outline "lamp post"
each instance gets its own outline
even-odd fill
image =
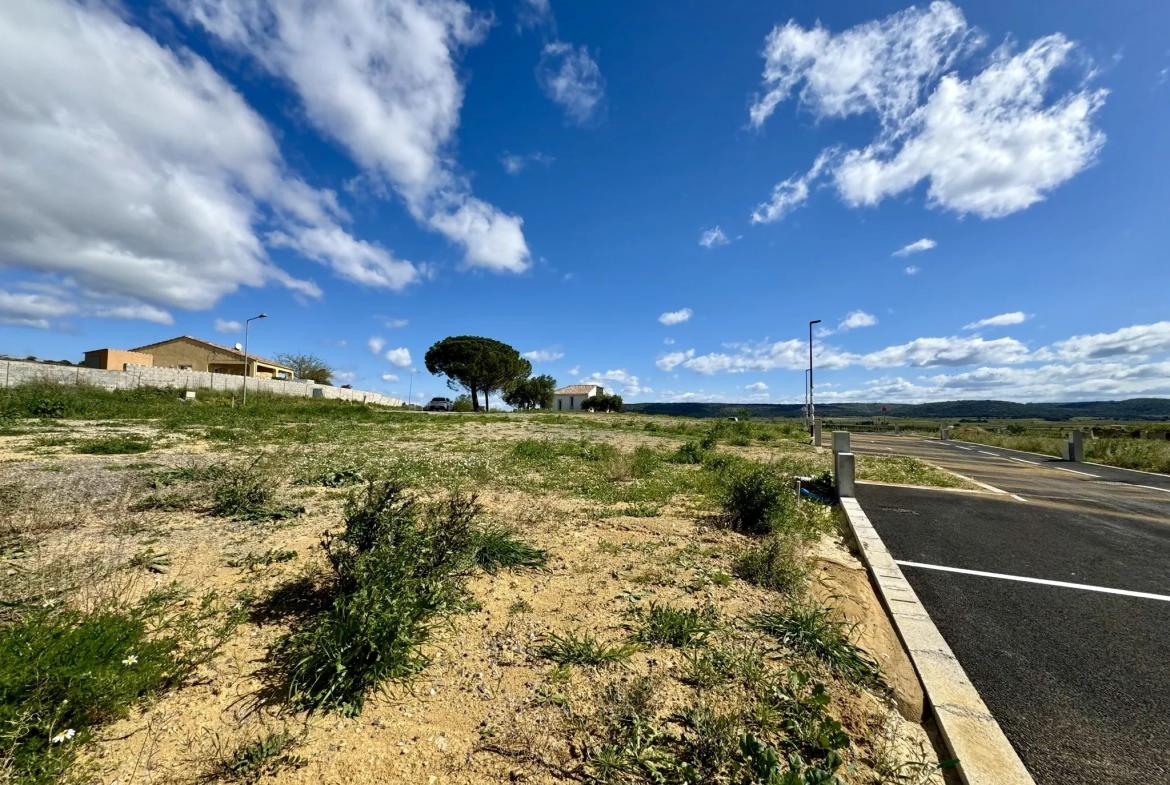
[[[809,369],[805,369],[804,374],[805,390],[804,388],[805,400],[803,413],[807,426],[809,422]]]
[[[407,402],[408,408],[412,403],[412,396],[413,376],[418,372],[412,370],[410,373],[410,380],[408,388],[408,398]]]
[[[248,339],[250,322],[254,320],[266,318],[266,312],[259,315],[245,320],[244,364],[243,373],[244,380],[243,383],[243,395],[242,406],[246,405],[247,390],[248,366]]]
[[[810,423],[815,425],[815,408],[813,400],[813,325],[821,322],[821,319],[809,321],[809,367],[808,372],[809,376],[808,391],[809,413]]]

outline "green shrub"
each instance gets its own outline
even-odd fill
[[[461,394],[453,402],[453,411],[458,412],[465,413],[474,411],[474,406],[470,396],[466,394]]]
[[[475,563],[482,569],[493,574],[501,567],[510,569],[543,567],[547,561],[547,552],[536,548],[520,540],[516,531],[507,527],[489,526],[474,532],[472,544]]]
[[[719,501],[732,528],[743,533],[764,534],[783,525],[793,517],[796,504],[796,498],[789,481],[771,467],[756,463],[743,463],[729,468],[719,493]]]
[[[736,576],[758,586],[793,595],[803,588],[810,571],[810,564],[805,556],[802,539],[795,533],[777,530],[739,554],[734,564],[734,572]]]
[[[616,394],[612,395],[602,393],[587,398],[581,402],[580,406],[582,411],[607,412],[622,412],[624,407],[621,396]]]
[[[271,466],[260,456],[248,464],[238,464],[226,468],[211,479],[211,514],[220,517],[227,517],[239,520],[259,521],[276,520],[293,517],[305,511],[303,507],[279,504],[275,488],[276,480]]]
[[[58,782],[96,726],[126,716],[130,706],[142,697],[181,683],[198,665],[211,659],[225,640],[232,635],[242,616],[223,610],[213,594],[185,610],[177,610],[188,595],[175,586],[155,591],[130,609],[97,611],[89,614],[44,602],[0,629],[0,771],[7,771],[17,784],[36,785]]]
[[[120,435],[82,441],[73,447],[75,453],[98,455],[133,454],[138,454],[151,450],[152,446],[150,442],[141,436],[133,435],[123,436]]]
[[[241,746],[218,765],[216,773],[218,777],[229,781],[245,783],[251,785],[266,776],[273,776],[283,769],[291,767],[298,768],[306,763],[303,758],[289,754],[288,750],[296,744],[296,738],[286,731],[269,733],[261,739]]]
[[[847,679],[855,683],[879,687],[885,684],[878,664],[862,649],[850,640],[851,627],[847,622],[833,619],[828,608],[804,604],[794,604],[783,611],[758,613],[751,620],[752,627],[771,636],[783,646],[799,654],[816,658]]]
[[[630,472],[632,477],[639,479],[650,477],[662,462],[662,457],[657,451],[645,446],[639,446],[634,449],[631,459]]]
[[[652,602],[648,608],[635,608],[631,614],[638,623],[631,636],[636,642],[653,645],[666,645],[679,648],[684,648],[703,644],[710,633],[718,628],[718,618],[714,607],[708,606],[697,609],[681,609]]]
[[[672,462],[682,464],[701,464],[705,462],[708,457],[709,452],[698,443],[693,442],[687,442],[680,446],[670,459]]]

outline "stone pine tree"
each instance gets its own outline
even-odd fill
[[[425,366],[430,373],[447,377],[449,387],[453,390],[461,388],[468,390],[475,411],[479,410],[479,394],[484,393],[484,408],[488,410],[488,394],[508,388],[520,379],[526,379],[532,371],[531,363],[520,356],[517,350],[506,344],[492,339],[475,336],[455,336],[446,338],[434,344],[425,354]]]
[[[556,380],[547,374],[518,380],[505,390],[504,401],[509,405],[518,409],[551,408],[555,397]]]

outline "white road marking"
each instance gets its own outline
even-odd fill
[[[1089,473],[1058,466],[1053,466],[1049,468],[1051,468],[1080,475],[1096,478],[1101,476]]]
[[[1018,462],[1030,465],[1041,465],[1037,462],[1027,461],[1025,460],[1008,456],[1000,456],[1006,458],[1009,460]]]
[[[1166,493],[1170,493],[1170,489],[1161,488],[1153,486],[1143,485],[1133,485],[1130,487],[1136,487],[1154,490],[1159,491]],[[1129,485],[1127,482],[1123,484]]]
[[[1022,502],[1026,502],[1027,500],[1017,494],[1011,494],[1012,498]]]
[[[970,451],[973,449],[971,448],[965,447],[958,445],[954,445],[957,447],[964,450]]]
[[[1021,582],[1091,591],[1132,597],[1170,602],[1170,596],[1141,592],[1058,581],[1002,574],[898,560],[894,560],[898,565],[902,566],[963,574]]]
[[[998,455],[998,454],[986,451],[980,450],[976,452],[994,457],[1002,457]]]

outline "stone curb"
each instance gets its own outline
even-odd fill
[[[841,503],[862,557],[878,590],[878,594],[918,674],[928,703],[951,756],[958,759],[957,771],[964,785],[1035,785],[1034,781],[917,597],[856,499],[842,498]]]

